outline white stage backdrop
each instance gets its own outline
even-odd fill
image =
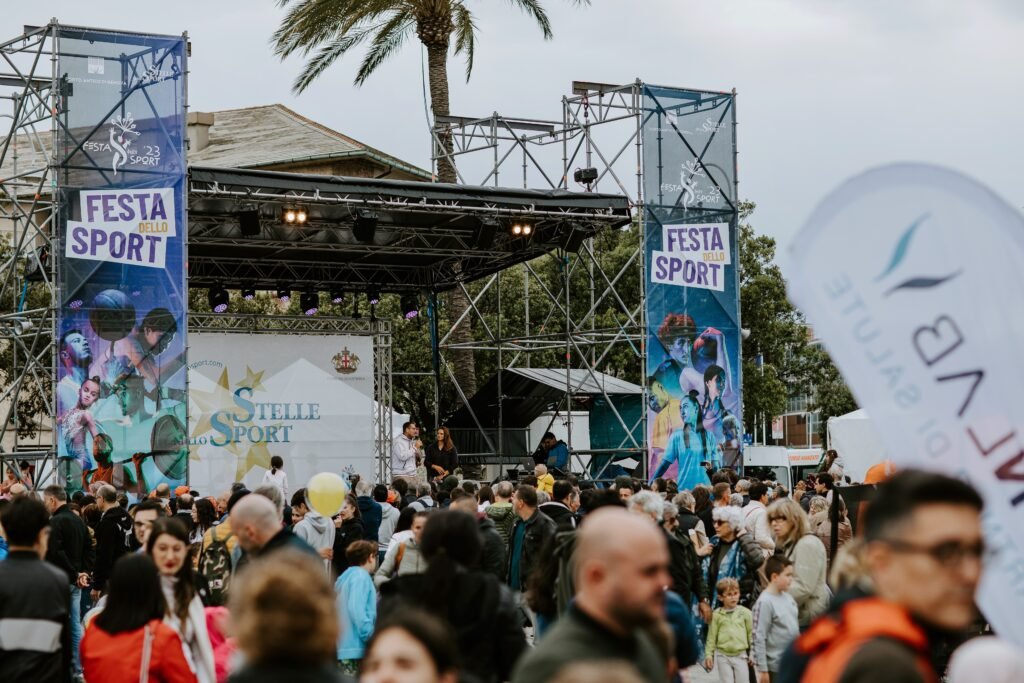
[[[371,337],[345,336],[258,335],[203,333],[189,335],[190,466],[189,483],[203,495],[220,493],[236,481],[242,481],[251,489],[260,484],[274,454],[283,456],[291,494],[318,472],[356,473],[374,480],[373,387],[373,350]]]

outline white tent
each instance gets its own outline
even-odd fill
[[[886,449],[879,439],[869,416],[865,410],[860,409],[847,414],[829,418],[827,423],[828,447],[837,451],[843,461],[844,471],[854,482],[862,481],[868,469],[873,465],[889,457]]]

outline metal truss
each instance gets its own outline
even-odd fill
[[[351,335],[372,337],[374,348],[374,393],[373,429],[379,481],[390,481],[391,466],[390,449],[393,430],[392,417],[392,326],[391,320],[311,316],[295,316],[195,313],[189,315],[189,333],[214,332],[252,334]]]
[[[6,361],[1,369],[10,383],[0,389],[0,462],[17,471],[19,461],[28,461],[33,467],[33,487],[40,488],[56,481],[56,451],[53,440],[55,413],[53,394],[56,370],[56,351],[54,343],[56,288],[56,261],[53,246],[55,203],[50,189],[57,160],[53,144],[56,135],[61,101],[56,58],[56,24],[27,29],[21,35],[0,43],[0,242],[8,242],[0,246],[0,353]],[[18,404],[42,397],[43,409],[36,419],[34,438],[25,437],[25,425],[19,425]]]
[[[538,289],[544,294],[541,310],[531,311],[528,295],[524,301],[503,301],[499,288],[509,274],[493,274],[475,297],[469,296],[470,308],[457,325],[472,317],[484,336],[464,345],[450,342],[450,332],[439,341],[443,353],[459,348],[498,353],[498,369],[529,365],[532,352],[563,349],[567,381],[565,394],[557,410],[568,413],[580,386],[569,381],[569,369],[584,369],[584,379],[594,380],[611,352],[625,346],[640,360],[640,376],[624,378],[643,386],[643,405],[647,406],[646,331],[645,304],[646,300],[644,162],[644,125],[652,117],[666,113],[645,103],[645,85],[639,80],[625,85],[573,82],[571,95],[562,98],[561,120],[508,117],[495,113],[486,117],[436,116],[433,132],[434,163],[446,156],[456,168],[460,182],[471,184],[517,187],[611,192],[627,196],[639,233],[636,245],[617,272],[608,272],[600,265],[598,240],[588,236],[576,254],[562,250],[545,257],[560,259],[562,278],[555,288],[544,282],[537,271],[537,260],[525,263],[522,276],[525,292]],[[640,421],[630,423],[617,411],[608,394],[603,395],[626,436],[615,450],[575,451],[569,421],[568,445],[577,465],[581,455],[641,454],[646,469],[646,410],[642,410]],[[490,328],[477,305],[490,289],[496,289],[499,306],[525,306],[523,329]],[[501,391],[499,386],[499,420],[497,444],[483,436],[500,461],[504,459],[501,440]],[[620,323],[611,328],[598,323],[597,316],[611,309]],[[450,368],[447,373],[469,413],[474,413]],[[627,275],[638,274],[639,290],[626,290]],[[698,208],[690,214],[709,220],[715,212]],[[700,169],[710,172],[704,165],[702,150],[693,151]],[[711,98],[730,94],[694,91]],[[736,190],[733,186],[725,196],[733,204]],[[580,180],[575,180],[577,170],[589,171]],[[642,438],[638,440],[632,434],[639,425]],[[604,469],[590,474],[598,479]],[[482,433],[476,414],[471,415]]]
[[[595,379],[612,352],[626,345],[642,362],[645,337],[642,228],[636,246],[617,272],[605,272],[593,237],[583,241],[575,253],[563,249],[543,258],[556,258],[562,278],[553,286],[538,274],[537,261],[525,263],[521,277],[526,296],[517,302],[502,299],[501,282],[512,275],[500,273],[491,276],[474,298],[467,293],[471,308],[453,327],[471,315],[484,337],[462,345],[450,341],[451,331],[439,340],[446,372],[499,462],[508,457],[503,448],[500,385],[497,442],[488,438],[443,355],[459,347],[496,353],[499,369],[530,365],[533,352],[561,350],[566,370],[566,390],[557,410],[568,414],[584,380]],[[597,168],[596,179],[575,189],[597,192],[598,188],[628,197],[634,217],[642,215],[642,83],[621,86],[574,84],[574,96],[563,98],[561,121],[504,117],[496,113],[486,118],[437,117],[433,133],[435,160],[448,155],[463,183],[484,185],[510,185],[510,175],[519,187],[569,190],[574,168]],[[642,423],[625,419],[607,394],[603,394],[625,436],[613,454],[642,452],[645,440],[632,436]],[[499,312],[497,329],[490,327],[477,306],[490,289],[496,290]],[[517,330],[503,326],[502,306],[519,307],[525,324]],[[640,291],[623,291],[624,277],[640,268]],[[581,456],[604,454],[574,449],[570,420],[567,440],[576,465],[582,465]],[[610,308],[619,322],[614,328],[598,323],[597,316]],[[530,290],[543,292],[541,310],[530,310]],[[575,387],[568,371],[576,367],[586,371]],[[444,139],[452,141],[451,155],[445,150]],[[646,389],[644,377],[630,378]],[[578,280],[584,278],[582,292]]]
[[[544,254],[580,235],[588,235],[629,221],[628,207],[622,196],[615,196],[467,189],[458,186],[238,170],[191,168],[189,178],[189,240],[190,282],[197,287],[219,285],[271,288],[283,281],[309,287],[338,287],[360,292],[371,286],[389,292],[441,291]],[[372,244],[354,239],[353,224],[369,211],[380,222]],[[281,217],[287,207],[301,207],[309,215],[303,225],[285,225]],[[239,215],[246,210],[259,216],[259,232],[242,234]],[[516,239],[507,228],[510,222],[527,222],[534,228],[530,240]]]

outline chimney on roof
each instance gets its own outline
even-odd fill
[[[187,115],[187,135],[189,143],[189,150],[192,152],[197,152],[207,147],[209,143],[209,130],[214,124],[214,113],[190,112]]]

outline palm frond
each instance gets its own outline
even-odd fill
[[[545,39],[550,39],[552,36],[551,24],[546,12],[542,6],[539,0],[510,0],[511,4],[518,7],[530,15],[534,17],[541,29]],[[588,2],[588,0],[576,0],[580,2]]]
[[[466,61],[466,80],[469,81],[472,71],[475,52],[475,40],[477,27],[471,12],[462,2],[453,6],[454,31],[456,40],[454,54],[464,53]]]
[[[404,4],[399,0],[300,0],[297,4],[291,6],[281,21],[271,40],[276,55],[283,59],[297,52],[304,55],[319,47],[344,38],[351,31],[379,19],[381,15],[393,11],[395,5]]]
[[[293,84],[292,89],[295,94],[300,94],[333,63],[353,47],[359,44],[380,28],[380,24],[370,26],[358,31],[350,31],[349,34],[336,39],[321,47],[315,56],[307,62],[302,71]]]
[[[376,36],[371,44],[354,80],[355,85],[362,85],[379,66],[401,48],[406,39],[415,27],[415,17],[405,8],[395,13],[376,30]]]

